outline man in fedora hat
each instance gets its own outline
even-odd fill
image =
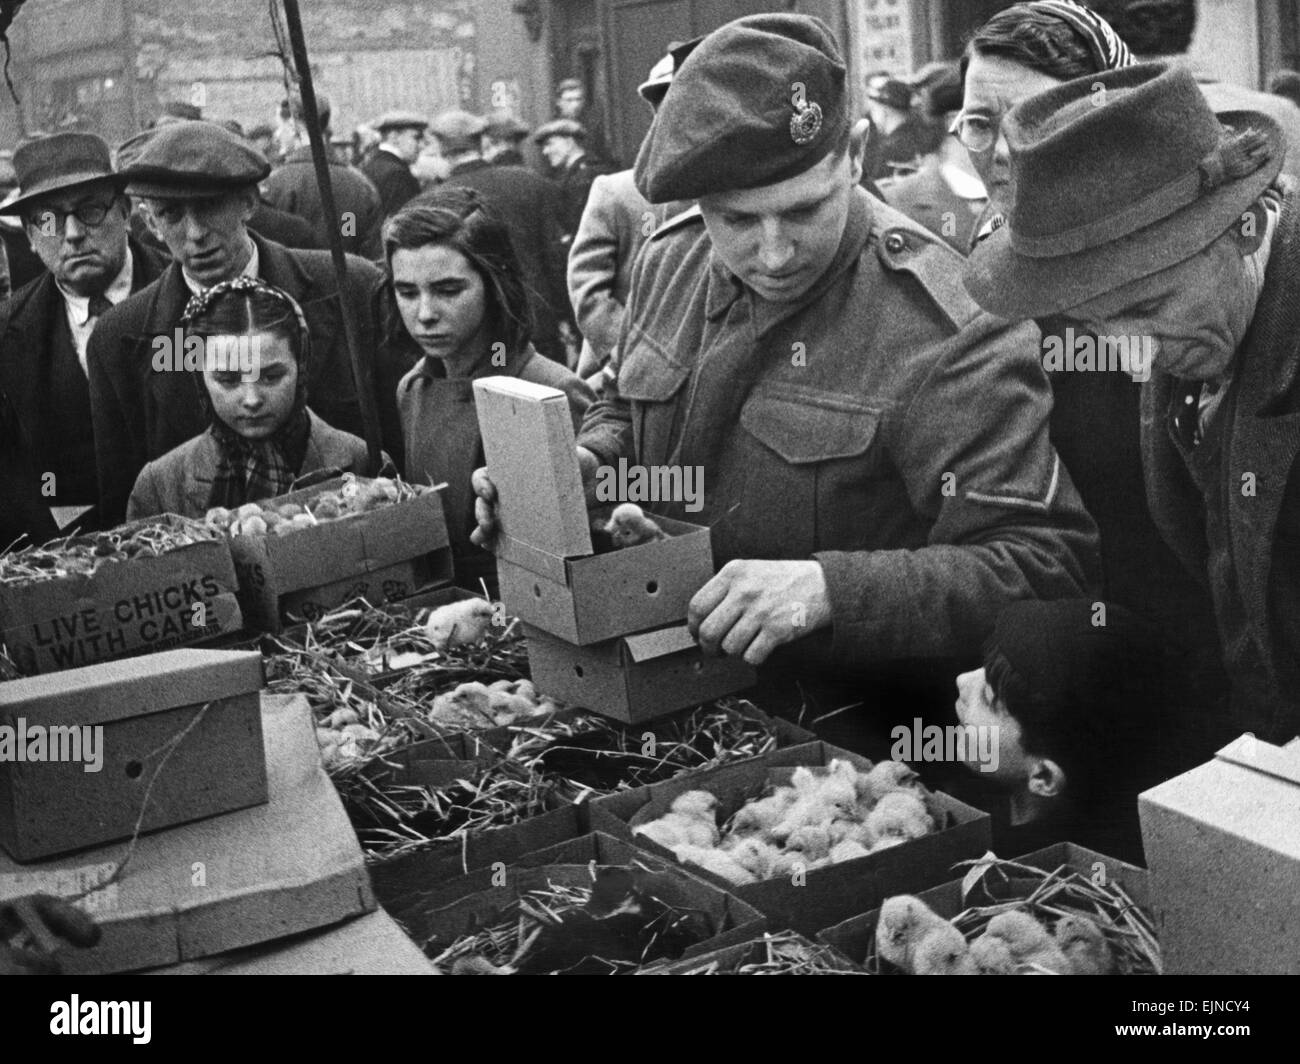
[[[164,259],[128,236],[128,203],[122,192],[123,179],[112,167],[108,145],[94,133],[70,132],[32,139],[19,146],[14,157],[20,195],[1,210],[19,217],[46,271],[20,289],[0,309],[0,443],[9,461],[26,468],[25,498],[42,500],[19,522],[11,509],[0,532],[0,550],[22,532],[35,540],[50,537],[62,526],[98,527],[98,515],[89,509],[99,502],[86,353],[91,335],[109,309],[153,281],[162,271]]]
[[[421,191],[420,183],[411,170],[423,147],[428,121],[426,117],[410,111],[395,110],[386,113],[371,125],[380,135],[381,140],[373,155],[361,169],[374,184],[380,196],[385,217],[390,216]]]
[[[1002,122],[1013,170],[1008,224],[979,245],[968,264],[966,284],[978,302],[999,315],[1038,318],[1053,335],[1107,337],[1112,359],[1127,348],[1130,374],[1143,379],[1142,457],[1152,515],[1169,545],[1210,587],[1232,690],[1233,716],[1217,722],[1222,738],[1246,728],[1261,736],[1289,738],[1300,725],[1300,572],[1300,306],[1293,295],[1300,268],[1300,215],[1295,184],[1280,172],[1287,145],[1277,123],[1259,112],[1214,113],[1185,66],[1148,63],[1068,82],[1021,102]]]
[[[114,309],[96,332],[88,355],[102,506],[106,519],[120,521],[136,476],[145,464],[204,431],[208,427],[193,371],[155,369],[155,340],[173,337],[190,296],[242,274],[257,277],[288,292],[304,309],[311,342],[308,400],[311,409],[334,427],[359,435],[365,433],[341,316],[351,315],[357,327],[362,355],[371,359],[385,448],[401,447],[395,396],[398,367],[385,376],[387,352],[377,344],[377,320],[388,311],[381,270],[361,258],[349,256],[346,288],[340,293],[328,252],[291,250],[249,231],[248,222],[258,205],[258,184],[270,170],[264,157],[240,138],[217,125],[205,122],[182,122],[162,127],[146,142],[125,172],[127,194],[142,199],[152,229],[176,259],[152,285]]]
[[[656,504],[655,511],[709,526],[719,571],[690,603],[690,626],[704,650],[767,664],[774,704],[824,682],[841,685],[822,697],[825,710],[864,701],[878,712],[853,720],[861,728],[900,708],[917,712],[916,683],[928,682],[929,709],[951,712],[951,678],[941,661],[976,655],[1002,606],[1013,599],[1074,595],[1094,569],[1094,529],[1046,437],[1050,402],[1031,331],[979,314],[961,287],[959,256],[936,237],[858,188],[866,121],[852,122],[846,65],[827,25],[806,15],[768,14],[740,18],[705,37],[676,71],[636,160],[636,183],[651,204],[695,198],[699,205],[658,228],[635,263],[620,335],[618,376],[588,413],[577,440],[579,464],[593,488],[600,468],[627,465],[701,471],[703,505],[687,510],[682,499]],[[495,534],[493,491],[485,473],[479,473],[481,540]]]

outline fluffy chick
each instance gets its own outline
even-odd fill
[[[435,697],[429,716],[438,723],[454,726],[473,728],[492,727],[496,722],[491,707],[491,692],[482,684],[476,681],[463,683],[453,691],[444,693]]]
[[[1016,963],[1006,942],[1001,939],[984,934],[970,944],[970,956],[979,975],[1010,975],[1015,973]]]
[[[868,772],[858,777],[858,786],[860,797],[874,807],[886,794],[902,791],[920,794],[921,786],[918,774],[903,762],[891,760],[879,762]]]
[[[711,793],[697,790],[685,792],[674,799],[670,807],[670,812],[664,816],[634,828],[634,834],[644,835],[670,850],[685,844],[710,849],[715,847],[720,839],[716,821],[717,798]]]
[[[852,838],[845,838],[833,845],[829,852],[829,858],[832,864],[840,863],[868,855],[870,851],[858,841]]]
[[[1071,915],[1062,918],[1057,924],[1054,933],[1055,941],[1069,962],[1074,975],[1109,975],[1115,972],[1115,960],[1113,952],[1103,933],[1094,921],[1084,915]]]
[[[494,612],[492,604],[483,599],[474,598],[444,605],[432,611],[425,623],[425,634],[437,650],[444,651],[453,647],[475,644],[484,638],[492,622]]]
[[[804,824],[791,833],[786,842],[786,849],[801,855],[807,867],[812,867],[817,863],[826,861],[829,857],[831,844],[827,827],[819,824]]]
[[[977,969],[970,956],[970,949],[963,935],[951,924],[944,923],[929,930],[921,937],[915,948],[913,956],[913,975],[977,975]]]
[[[835,820],[855,820],[858,813],[856,793],[852,784],[843,778],[826,776],[819,779],[817,785],[811,788],[803,788],[801,794],[771,831],[772,838],[779,842],[785,841],[802,826],[809,825],[828,827]]]
[[[729,838],[724,845],[727,850],[736,861],[759,880],[770,878],[774,874],[773,870],[780,853],[775,847],[758,838],[748,836],[740,838]]]
[[[865,822],[868,834],[874,843],[893,838],[905,841],[922,837],[933,832],[935,827],[933,819],[928,813],[922,800],[913,793],[906,791],[894,791],[884,795],[868,815]]]
[[[908,973],[913,972],[913,960],[915,948],[926,933],[936,928],[950,926],[920,899],[910,895],[896,895],[885,900],[881,908],[876,930],[876,943],[879,957]]]
[[[729,826],[730,834],[756,834],[766,838],[770,836],[773,828],[780,823],[796,800],[797,794],[793,787],[778,787],[771,796],[750,801],[733,816]]]
[[[658,524],[645,515],[641,507],[633,503],[622,503],[614,509],[604,529],[612,538],[616,547],[620,549],[658,540],[663,540],[668,538]]]
[[[1014,910],[993,916],[986,929],[986,934],[1005,942],[1017,966],[1035,966],[1056,974],[1071,974],[1072,969],[1065,955],[1043,925],[1026,912]]]
[[[742,864],[735,855],[724,850],[693,845],[689,843],[684,843],[672,848],[673,853],[681,862],[702,868],[718,876],[735,885],[741,885],[757,882],[758,877]]]

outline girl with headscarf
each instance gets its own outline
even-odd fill
[[[240,276],[192,297],[181,320],[186,351],[171,353],[178,360],[200,351],[202,359],[201,397],[210,417],[206,431],[146,465],[138,477],[128,504],[128,520],[167,512],[200,518],[212,507],[230,508],[288,493],[298,478],[318,471],[365,472],[367,453],[363,440],[329,426],[306,406],[310,337],[301,308],[287,292],[254,278]]]
[[[998,13],[974,33],[962,58],[963,106],[951,129],[966,147],[990,197],[989,204],[976,230],[976,242],[1001,226],[1009,167],[1006,143],[1000,132],[1000,119],[1018,102],[1056,84],[1134,64],[1133,55],[1105,19],[1073,0],[1037,0],[1016,5]]]

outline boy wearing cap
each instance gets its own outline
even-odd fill
[[[90,335],[110,308],[153,281],[162,271],[163,259],[128,236],[128,203],[122,193],[123,179],[113,169],[107,144],[94,134],[75,132],[37,138],[20,145],[13,157],[21,194],[2,210],[21,218],[34,251],[46,270],[0,305],[0,446],[7,462],[26,467],[24,490],[43,504],[20,522],[11,510],[0,533],[0,550],[23,532],[39,542],[72,522],[84,530],[100,526],[96,513],[86,512],[98,502],[90,394],[86,364]]]
[[[1294,180],[1280,173],[1286,148],[1280,127],[1262,112],[1213,113],[1187,68],[1150,63],[1063,84],[1023,101],[1002,119],[1012,170],[1008,224],[976,248],[965,277],[973,297],[996,314],[1049,319],[1057,336],[1066,329],[1125,340],[1153,353],[1154,370],[1142,388],[1142,458],[1152,517],[1188,569],[1209,582],[1232,691],[1232,717],[1208,723],[1220,741],[1244,729],[1272,739],[1290,738],[1300,726],[1300,390],[1300,308],[1293,295],[1300,268],[1300,217]]]
[[[286,154],[282,165],[272,171],[261,185],[261,192],[266,202],[275,208],[301,217],[312,227],[319,247],[329,248],[327,228],[336,227],[341,232],[344,251],[375,261],[382,257],[380,230],[383,219],[383,208],[378,191],[370,179],[327,149],[327,158],[338,218],[326,219],[317,181],[301,99],[295,95],[289,105],[295,133],[294,147]],[[331,109],[329,99],[318,93],[317,102],[322,136],[328,144],[331,128]]]
[[[567,360],[559,327],[561,320],[570,320],[564,284],[565,257],[560,228],[561,198],[554,184],[525,167],[494,165],[483,159],[482,146],[488,125],[482,117],[458,110],[442,113],[430,123],[430,133],[451,169],[441,186],[473,187],[505,224],[530,294],[530,305],[534,318],[533,343],[539,352],[562,364]],[[410,202],[418,204],[428,203],[434,192],[423,193]]]
[[[372,126],[380,135],[381,140],[374,153],[361,169],[378,190],[385,219],[393,214],[421,191],[419,181],[411,171],[411,167],[420,155],[428,122],[425,117],[409,111],[390,111],[381,116]]]
[[[304,309],[312,342],[307,402],[333,427],[361,436],[365,434],[341,318],[350,314],[358,329],[359,347],[375,377],[383,442],[390,455],[400,439],[394,388],[406,366],[387,366],[392,353],[376,344],[376,321],[383,309],[383,275],[376,266],[350,255],[346,287],[340,295],[328,252],[290,250],[250,232],[246,225],[259,203],[257,186],[270,170],[264,157],[222,127],[203,122],[182,122],[162,128],[147,142],[125,172],[128,194],[143,199],[151,226],[176,259],[156,281],[108,314],[93,338],[88,357],[102,508],[106,521],[121,521],[134,480],[145,464],[202,432],[207,425],[192,371],[156,367],[159,346],[171,342],[190,296],[244,273],[287,291]]]
[[[787,643],[803,677],[861,670],[883,663],[975,654],[1001,606],[1016,598],[1076,594],[1094,567],[1095,530],[1047,440],[1049,398],[1029,327],[1011,328],[977,312],[960,287],[960,258],[931,235],[858,188],[863,122],[851,131],[843,61],[825,24],[808,16],[772,14],[739,19],[706,37],[678,69],[636,161],[637,185],[651,203],[698,197],[701,206],[655,232],[637,260],[621,334],[618,380],[588,413],[578,440],[580,463],[588,477],[622,459],[645,466],[703,467],[703,511],[687,514],[680,501],[657,509],[711,527],[715,556],[724,567],[692,600],[689,624],[703,648],[761,663]],[[494,532],[491,483],[480,473],[482,539]]]

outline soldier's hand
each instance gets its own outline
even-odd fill
[[[472,475],[472,488],[476,496],[475,505],[476,528],[471,532],[471,542],[486,549],[491,549],[497,530],[497,492],[485,468],[478,468]],[[594,453],[584,447],[577,447],[576,452],[588,507],[595,502],[595,479],[600,460]]]
[[[44,894],[34,894],[0,903],[0,974],[58,974],[59,967],[54,955],[64,942],[79,947],[95,946],[100,937],[100,929],[89,915],[61,899]]]
[[[824,572],[817,561],[781,561],[737,560],[730,562],[691,599],[688,616],[689,629],[706,653],[742,657],[751,665],[761,664],[776,648],[831,623],[831,613]]]

